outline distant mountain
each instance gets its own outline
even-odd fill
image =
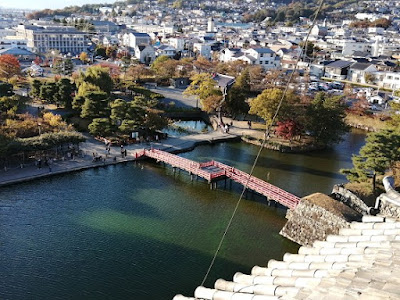
[[[171,8],[184,9],[202,9],[205,11],[219,11],[228,14],[240,11],[243,16],[243,22],[260,22],[264,20],[268,17],[273,22],[297,22],[300,17],[311,17],[314,13],[319,4],[320,0],[305,0],[301,1],[283,0],[275,0],[274,5],[266,5],[265,1],[257,0],[253,0],[251,7],[242,0],[232,0],[232,7],[219,6],[217,1],[210,5],[210,1],[200,0],[185,1],[181,0],[153,0],[154,4],[149,7],[153,7],[157,5]],[[148,9],[149,5],[140,0],[127,0],[125,1],[118,1],[112,4],[88,4],[80,6],[71,6],[55,10],[47,9],[31,13],[27,15],[27,19],[36,19],[44,17],[53,17],[57,15],[66,17],[72,14],[81,14],[88,15],[93,14],[97,15],[100,7],[106,6],[113,7],[115,10],[109,14],[113,16],[120,15],[124,10],[124,14],[134,14],[136,10]],[[357,0],[346,0],[342,1],[330,0],[325,0],[323,7],[318,18],[324,18],[328,16],[335,18],[341,18],[349,14],[355,14],[349,9],[352,7],[358,9]],[[126,10],[129,4],[131,8],[130,12]],[[253,7],[259,3],[259,9]]]

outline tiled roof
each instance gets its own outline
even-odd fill
[[[353,63],[355,64],[351,65],[351,69],[358,70],[364,70],[371,66],[373,64],[369,63],[363,63],[359,62],[357,63]]]
[[[36,54],[32,52],[25,49],[21,49],[16,47],[10,47],[12,48],[5,49],[1,49],[0,51],[0,55],[6,54],[17,55],[17,56],[22,55],[29,56],[33,56]]]
[[[254,50],[258,53],[274,53],[271,49],[263,47],[264,48],[251,48]]]
[[[199,287],[194,291],[195,298],[188,298],[181,295],[175,296],[174,300],[187,300],[191,299],[212,300],[238,299],[251,300],[306,299],[400,299],[400,221],[377,216],[364,216],[361,222],[352,222],[350,228],[341,228],[338,235],[329,235],[325,241],[316,241],[312,247],[300,247],[297,254],[285,254],[282,261],[270,260],[266,267],[254,266],[250,274],[236,273],[231,282],[219,278],[215,283],[214,288]]]
[[[338,60],[336,61],[331,63],[327,65],[326,66],[326,67],[331,68],[344,68],[349,66],[353,63],[352,61]]]

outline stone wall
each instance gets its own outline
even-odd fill
[[[298,206],[293,210],[288,210],[286,217],[288,220],[280,233],[283,236],[303,246],[312,245],[317,240],[325,240],[327,235],[334,234],[338,234],[340,228],[345,228],[349,227],[349,222],[361,219],[362,215],[338,201],[333,199],[326,195],[320,193],[316,193],[303,198],[302,198]]]
[[[360,198],[350,191],[345,188],[344,187],[344,186],[340,184],[341,185],[334,185],[332,192],[333,195],[335,199],[342,202],[351,208],[360,213],[364,215],[365,215],[370,213],[370,209]]]

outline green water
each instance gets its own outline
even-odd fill
[[[200,180],[191,182],[189,176],[184,172],[173,174],[172,169],[152,162],[140,164],[128,164],[64,175],[0,189],[0,299],[171,299],[177,292],[192,296],[194,290],[201,282],[239,195],[240,186],[233,184],[232,188],[223,189],[222,182],[218,190],[211,191],[206,183]],[[239,271],[248,273],[253,265],[265,265],[270,258],[281,259],[285,252],[295,252],[299,246],[278,235],[285,222],[285,209],[265,206],[264,199],[250,196],[242,203],[206,285],[210,287],[217,278],[231,279],[234,273]],[[329,192],[332,184],[343,181],[337,170],[350,164],[347,151],[357,152],[363,141],[363,135],[352,134],[333,151],[301,155],[290,155],[267,151],[263,152],[256,174],[300,196],[315,191]],[[240,143],[225,143],[212,146],[202,146],[181,155],[202,161],[214,158],[247,170],[258,148]]]

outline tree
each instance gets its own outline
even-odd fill
[[[96,47],[95,54],[96,56],[100,56],[104,58],[107,57],[106,51],[106,47],[104,45],[98,44]]]
[[[364,78],[366,83],[373,84],[375,81],[375,76],[371,73],[365,73]]]
[[[209,72],[213,70],[214,66],[214,64],[208,60],[208,59],[203,56],[198,56],[196,60],[193,62],[193,66],[200,72]]]
[[[391,114],[391,118],[388,123],[388,128],[391,129],[395,130],[399,132],[400,132],[400,114],[397,112],[400,111],[400,103],[396,103],[393,101],[390,102],[390,107],[392,112]]]
[[[79,57],[82,62],[85,63],[88,61],[88,56],[86,52],[81,52],[80,56]]]
[[[234,117],[238,114],[247,113],[249,110],[249,106],[246,101],[250,94],[250,75],[249,70],[247,67],[237,79],[229,91],[224,104],[225,109],[229,113]]]
[[[13,85],[9,83],[4,82],[0,82],[0,97],[7,96],[12,96],[14,94],[13,91]]]
[[[55,95],[55,99],[57,104],[62,104],[65,108],[70,109],[72,108],[72,94],[73,86],[68,78],[62,78],[56,84],[58,89],[57,93]]]
[[[279,103],[283,96],[283,90],[276,88],[266,89],[259,95],[255,98],[250,101],[250,109],[249,113],[257,115],[265,120],[267,124],[271,124],[273,116],[274,116],[279,104]],[[300,101],[299,99],[293,92],[289,91],[283,99],[276,121],[283,120],[292,119],[294,112],[293,106]]]
[[[38,80],[39,79],[34,79],[31,83],[31,89],[30,93],[32,97],[37,98],[41,97],[40,96],[40,89],[42,85],[42,81]]]
[[[307,108],[306,115],[306,121],[305,128],[318,144],[325,146],[340,142],[342,139],[342,135],[348,132],[349,128],[344,121],[345,115],[345,107],[340,96],[330,96],[326,93],[320,92],[315,95],[315,97],[311,103]]]
[[[210,74],[204,73],[194,75],[191,79],[192,81],[188,88],[183,93],[189,95],[194,95],[198,96],[201,102],[202,109],[207,112],[211,112],[221,107],[222,95],[221,91],[216,87],[216,82],[212,78]]]
[[[110,117],[114,125],[121,125],[122,121],[126,118],[128,107],[129,104],[125,101],[121,99],[116,99],[116,100],[110,103],[111,110],[111,114]]]
[[[156,58],[151,65],[150,68],[157,73],[161,67],[163,63],[170,59],[169,57],[165,55],[161,55]]]
[[[313,57],[314,51],[316,50],[320,50],[319,48],[314,45],[315,44],[307,40],[307,45],[303,51],[303,54],[305,51],[305,54],[309,57]],[[305,45],[304,42],[300,42],[299,46],[302,48],[304,48]]]
[[[8,54],[3,54],[5,55],[0,55],[0,78],[3,78],[7,80],[16,75],[19,75],[21,70],[20,64],[18,60],[15,56]]]
[[[61,74],[68,75],[72,74],[72,72],[74,67],[73,63],[71,59],[67,58],[68,59],[55,59],[52,68],[52,72],[56,74]]]
[[[49,82],[51,81],[44,83],[40,88],[40,92],[39,97],[43,100],[48,101],[46,102],[52,103],[56,101],[55,96],[58,90],[57,86],[55,82]]]
[[[183,1],[181,0],[175,0],[172,5],[172,8],[179,9],[181,9],[183,6]]]
[[[395,162],[400,161],[400,135],[398,132],[388,129],[377,132],[369,133],[366,140],[366,144],[360,149],[359,155],[354,155],[352,159],[354,168],[342,170],[342,173],[346,174],[349,181],[366,182],[370,176],[372,178],[373,189],[375,192],[376,180],[376,174],[384,174],[388,169],[393,167]]]
[[[92,122],[89,124],[88,128],[91,134],[95,136],[108,136],[111,132],[111,127],[110,122],[108,118],[94,118]]]
[[[94,91],[96,92],[90,92],[85,96],[85,100],[82,106],[82,108],[80,116],[83,118],[87,118],[91,119],[99,117],[103,117],[107,116],[108,112],[108,104],[109,100],[108,95],[107,93],[100,91],[101,92]]]
[[[80,78],[77,80],[77,84],[80,90],[80,85],[84,82],[91,84],[92,86],[96,86],[101,90],[109,94],[113,88],[113,81],[109,74],[109,70],[110,69],[99,66],[92,66],[87,69],[85,73],[81,74]]]
[[[291,140],[296,136],[300,135],[302,132],[302,126],[297,122],[293,120],[288,120],[284,121],[281,121],[277,122],[276,133],[279,136],[285,138],[283,139]]]

